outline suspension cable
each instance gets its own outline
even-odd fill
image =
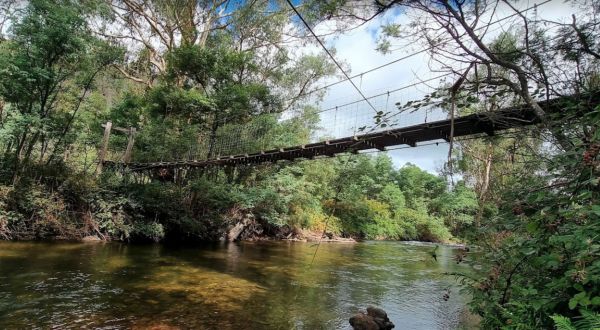
[[[348,79],[354,88],[367,103],[371,107],[373,111],[377,113],[376,109],[359,88],[351,79],[329,50],[323,43],[295,7],[290,0],[286,0],[286,1],[296,14],[308,30],[324,50],[330,58],[336,65],[346,78],[347,81]]]

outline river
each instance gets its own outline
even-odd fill
[[[289,242],[250,242],[208,245],[199,247],[173,247],[161,245],[137,245],[116,243],[14,242],[0,242],[0,329],[67,329],[71,328],[124,329],[349,329],[348,319],[357,311],[371,304],[385,309],[397,329],[467,329],[466,297],[460,294],[456,279],[445,272],[468,272],[468,266],[456,263],[453,258],[457,250],[447,246],[439,246],[436,262],[430,254],[434,246],[389,242],[339,243],[322,243],[311,265],[316,246],[311,243]],[[448,289],[450,294],[446,302],[443,296]]]

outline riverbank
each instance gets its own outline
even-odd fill
[[[307,242],[342,243],[356,243],[364,240],[379,241],[393,241],[416,245],[436,245],[441,244],[451,247],[462,248],[466,246],[455,239],[443,241],[418,240],[388,239],[384,238],[376,239],[365,239],[364,237],[342,236],[329,231],[292,228],[286,225],[281,226],[263,225],[256,221],[244,221],[212,230],[211,235],[202,235],[192,236],[178,229],[171,232],[160,229],[162,235],[156,236],[133,234],[128,236],[120,235],[112,235],[108,232],[102,230],[88,218],[84,217],[80,220],[67,222],[56,220],[43,220],[44,226],[32,226],[31,230],[26,227],[19,231],[10,231],[0,217],[0,241],[45,241],[100,242],[148,243],[152,242],[179,243],[187,244],[226,241],[232,242],[237,241],[251,242],[256,241],[284,241]],[[82,222],[84,226],[74,226],[78,222]]]
[[[355,201],[355,204],[346,204],[336,217],[327,214],[332,211],[326,199],[323,209],[316,213],[298,210],[298,206],[276,208],[269,204],[243,204],[233,197],[226,202],[214,201],[217,197],[198,197],[193,202],[182,197],[174,200],[169,194],[177,195],[180,188],[173,186],[139,186],[145,193],[125,194],[118,185],[110,190],[99,187],[95,181],[76,181],[66,180],[60,187],[51,189],[44,184],[32,184],[14,187],[0,185],[0,240],[40,240],[154,242],[184,242],[188,243],[214,241],[290,240],[312,242],[352,242],[363,239],[400,241],[409,240],[429,241],[439,243],[452,241],[452,236],[436,217],[413,214],[409,207],[394,211],[399,217],[392,216],[389,207],[380,203]],[[404,212],[412,216],[400,217]],[[166,194],[165,189],[173,190]]]
[[[184,243],[229,242],[241,241],[243,242],[264,241],[320,242],[329,243],[356,243],[365,239],[357,237],[345,237],[328,231],[292,228],[285,225],[277,227],[273,226],[264,226],[254,221],[240,222],[217,231],[213,237],[198,239],[184,236],[176,238],[174,234],[168,234],[160,239],[151,240],[147,237],[137,236],[130,237],[116,236],[101,232],[96,226],[88,226],[88,228],[68,228],[62,227],[58,230],[46,230],[42,235],[36,230],[18,232],[0,231],[0,241],[60,241],[93,243],[94,242],[113,242],[132,243],[165,242],[169,243],[178,242]],[[465,244],[455,241],[432,241],[385,239],[371,239],[371,241],[388,241],[401,242],[408,245],[437,245],[442,244],[449,247],[464,248]]]
[[[33,240],[55,239],[78,240],[92,235],[106,241],[111,240],[131,242],[249,240],[261,239],[332,240],[336,241],[349,238],[375,240],[414,240],[438,242],[447,242],[460,235],[474,212],[472,208],[456,208],[454,199],[460,197],[460,201],[468,200],[464,187],[458,185],[455,191],[448,191],[442,178],[427,173],[413,166],[400,169],[392,168],[389,158],[357,156],[357,163],[348,169],[362,174],[353,177],[340,170],[339,160],[334,159],[303,163],[293,167],[254,169],[237,178],[201,175],[181,183],[159,181],[137,182],[131,177],[108,171],[97,176],[73,174],[73,169],[66,166],[44,167],[28,173],[35,176],[24,176],[15,184],[9,184],[11,178],[0,178],[0,239],[13,240]],[[335,201],[332,192],[340,190]],[[319,237],[325,231],[327,238]],[[328,172],[327,178],[319,176]],[[314,233],[301,234],[308,230]]]
[[[242,239],[226,239],[222,238],[217,241],[243,241],[247,242],[258,241],[281,241],[304,242],[313,242],[336,243],[354,243],[359,242],[353,238],[341,237],[330,233],[326,233],[306,230],[302,230],[297,234],[290,234],[285,237],[281,237],[281,235],[271,236],[260,236],[260,235],[249,237]],[[111,240],[94,235],[88,235],[74,241],[91,243],[89,242],[108,242],[113,240]],[[52,239],[48,239],[49,241],[58,240],[73,241],[72,239],[66,239],[54,238]]]

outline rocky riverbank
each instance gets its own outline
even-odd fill
[[[285,226],[276,227],[272,226],[265,227],[252,218],[247,218],[229,227],[226,236],[220,240],[237,241],[241,240],[246,241],[269,240],[282,240],[308,242],[341,242],[348,243],[357,242],[352,238],[345,238],[326,231],[315,231],[292,228]]]

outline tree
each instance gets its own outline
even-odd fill
[[[400,188],[405,194],[406,205],[411,208],[418,209],[422,202],[431,200],[436,196],[443,194],[446,190],[446,183],[442,178],[422,170],[415,165],[411,164],[407,164],[398,171],[397,181]]]
[[[334,73],[333,64],[327,62],[323,55],[304,53],[296,55],[285,46],[294,42],[299,47],[298,38],[292,35],[287,11],[266,1],[252,1],[245,3],[229,1],[182,3],[176,1],[135,3],[130,1],[114,1],[108,4],[111,12],[108,18],[98,20],[103,23],[94,30],[104,38],[136,47],[128,47],[126,62],[116,68],[127,77],[146,85],[146,95],[140,104],[146,115],[164,120],[148,120],[137,123],[148,126],[146,132],[172,137],[185,135],[185,146],[179,144],[177,154],[182,156],[182,148],[188,148],[187,157],[210,158],[217,156],[221,137],[234,131],[249,131],[244,124],[261,126],[259,130],[265,131],[261,125],[276,119],[279,113],[292,110],[309,113],[303,102],[308,99],[319,99],[318,93],[310,93],[311,87],[320,79]],[[133,113],[140,112],[127,107],[119,107],[116,111]],[[202,146],[193,150],[192,144]],[[122,35],[121,31],[131,32]]]
[[[449,228],[453,235],[464,235],[464,231],[470,228],[475,219],[479,205],[475,191],[467,187],[464,182],[460,182],[454,186],[452,190],[435,197],[430,206],[432,213],[444,219],[445,225]]]
[[[4,101],[10,104],[12,128],[7,137],[5,155],[13,150],[14,178],[16,182],[22,166],[29,161],[36,146],[41,140],[40,159],[43,159],[49,146],[54,146],[52,154],[60,148],[82,103],[87,95],[97,74],[114,60],[114,52],[105,44],[92,38],[83,17],[85,8],[77,3],[68,1],[56,3],[51,1],[38,0],[29,2],[22,18],[13,22],[11,40],[3,44],[0,62],[3,69],[0,73],[0,95]],[[71,105],[65,101],[67,94],[77,92],[81,94]],[[60,111],[71,111],[70,115],[64,118]]]
[[[257,0],[242,2],[227,0],[217,1],[198,1],[194,2],[177,0],[136,2],[127,0],[107,1],[110,14],[99,16],[93,30],[103,38],[123,44],[127,51],[123,63],[114,65],[124,76],[136,82],[152,87],[168,70],[168,57],[179,48],[186,49],[194,48],[199,49],[212,48],[211,39],[218,35],[225,38],[230,50],[242,54],[249,53],[257,65],[257,70],[251,72],[237,71],[242,77],[249,77],[253,72],[255,80],[267,85],[288,100],[287,109],[307,98],[306,94],[318,79],[333,74],[333,64],[326,65],[323,55],[302,54],[298,57],[290,49],[300,49],[305,43],[314,41],[298,33],[290,22],[289,7],[264,0]]]

